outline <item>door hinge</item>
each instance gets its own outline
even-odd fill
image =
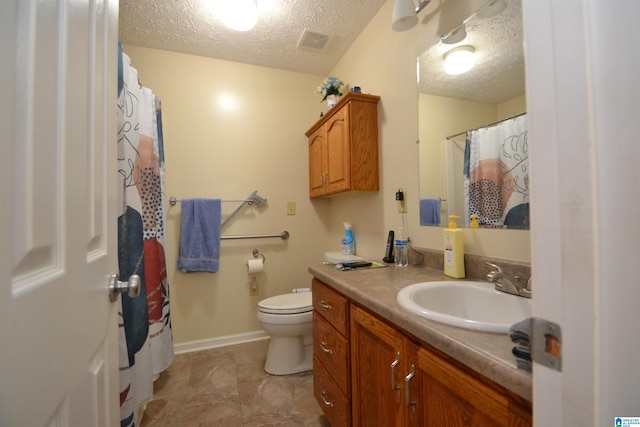
[[[531,335],[531,353],[532,361],[560,372],[562,367],[561,342],[562,342],[561,329],[560,325],[544,319],[534,317],[530,319],[531,323],[530,327]]]

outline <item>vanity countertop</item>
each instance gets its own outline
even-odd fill
[[[431,268],[410,266],[406,268],[397,268],[392,265],[384,268],[360,269],[348,271],[340,271],[334,265],[324,265],[310,266],[308,271],[315,277],[351,299],[422,341],[434,347],[500,385],[529,401],[532,401],[532,374],[516,368],[515,359],[511,352],[514,345],[506,334],[500,334],[469,330],[447,325],[418,316],[402,308],[397,302],[396,297],[399,290],[406,286],[417,282],[447,280],[456,280],[445,276],[442,272]]]

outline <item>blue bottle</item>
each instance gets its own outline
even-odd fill
[[[344,255],[355,255],[355,241],[352,232],[351,227],[351,223],[345,221],[343,224],[345,228],[345,235],[342,240],[341,245],[341,253]]]

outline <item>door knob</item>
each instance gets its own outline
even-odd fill
[[[119,294],[125,292],[132,298],[137,297],[140,293],[141,280],[140,275],[134,274],[129,277],[129,281],[125,282],[119,281],[119,276],[116,274],[112,274],[109,279],[109,295],[111,303],[117,300]]]

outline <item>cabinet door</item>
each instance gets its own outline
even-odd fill
[[[423,406],[419,410],[423,426],[452,427],[490,427],[509,426],[509,400],[503,393],[499,393],[493,388],[434,354],[422,348],[418,353],[418,373],[420,380]]]
[[[350,190],[351,184],[350,176],[351,172],[351,168],[349,132],[349,106],[345,106],[338,111],[327,121],[326,125],[327,178],[328,193],[332,194]]]
[[[325,186],[326,178],[325,146],[324,127],[321,127],[309,137],[309,191],[310,197],[316,197],[324,194],[326,190]]]
[[[406,355],[404,347],[404,337],[391,327],[356,307],[352,307],[351,317],[352,417],[355,426],[403,426],[403,390],[406,371],[404,359]]]

